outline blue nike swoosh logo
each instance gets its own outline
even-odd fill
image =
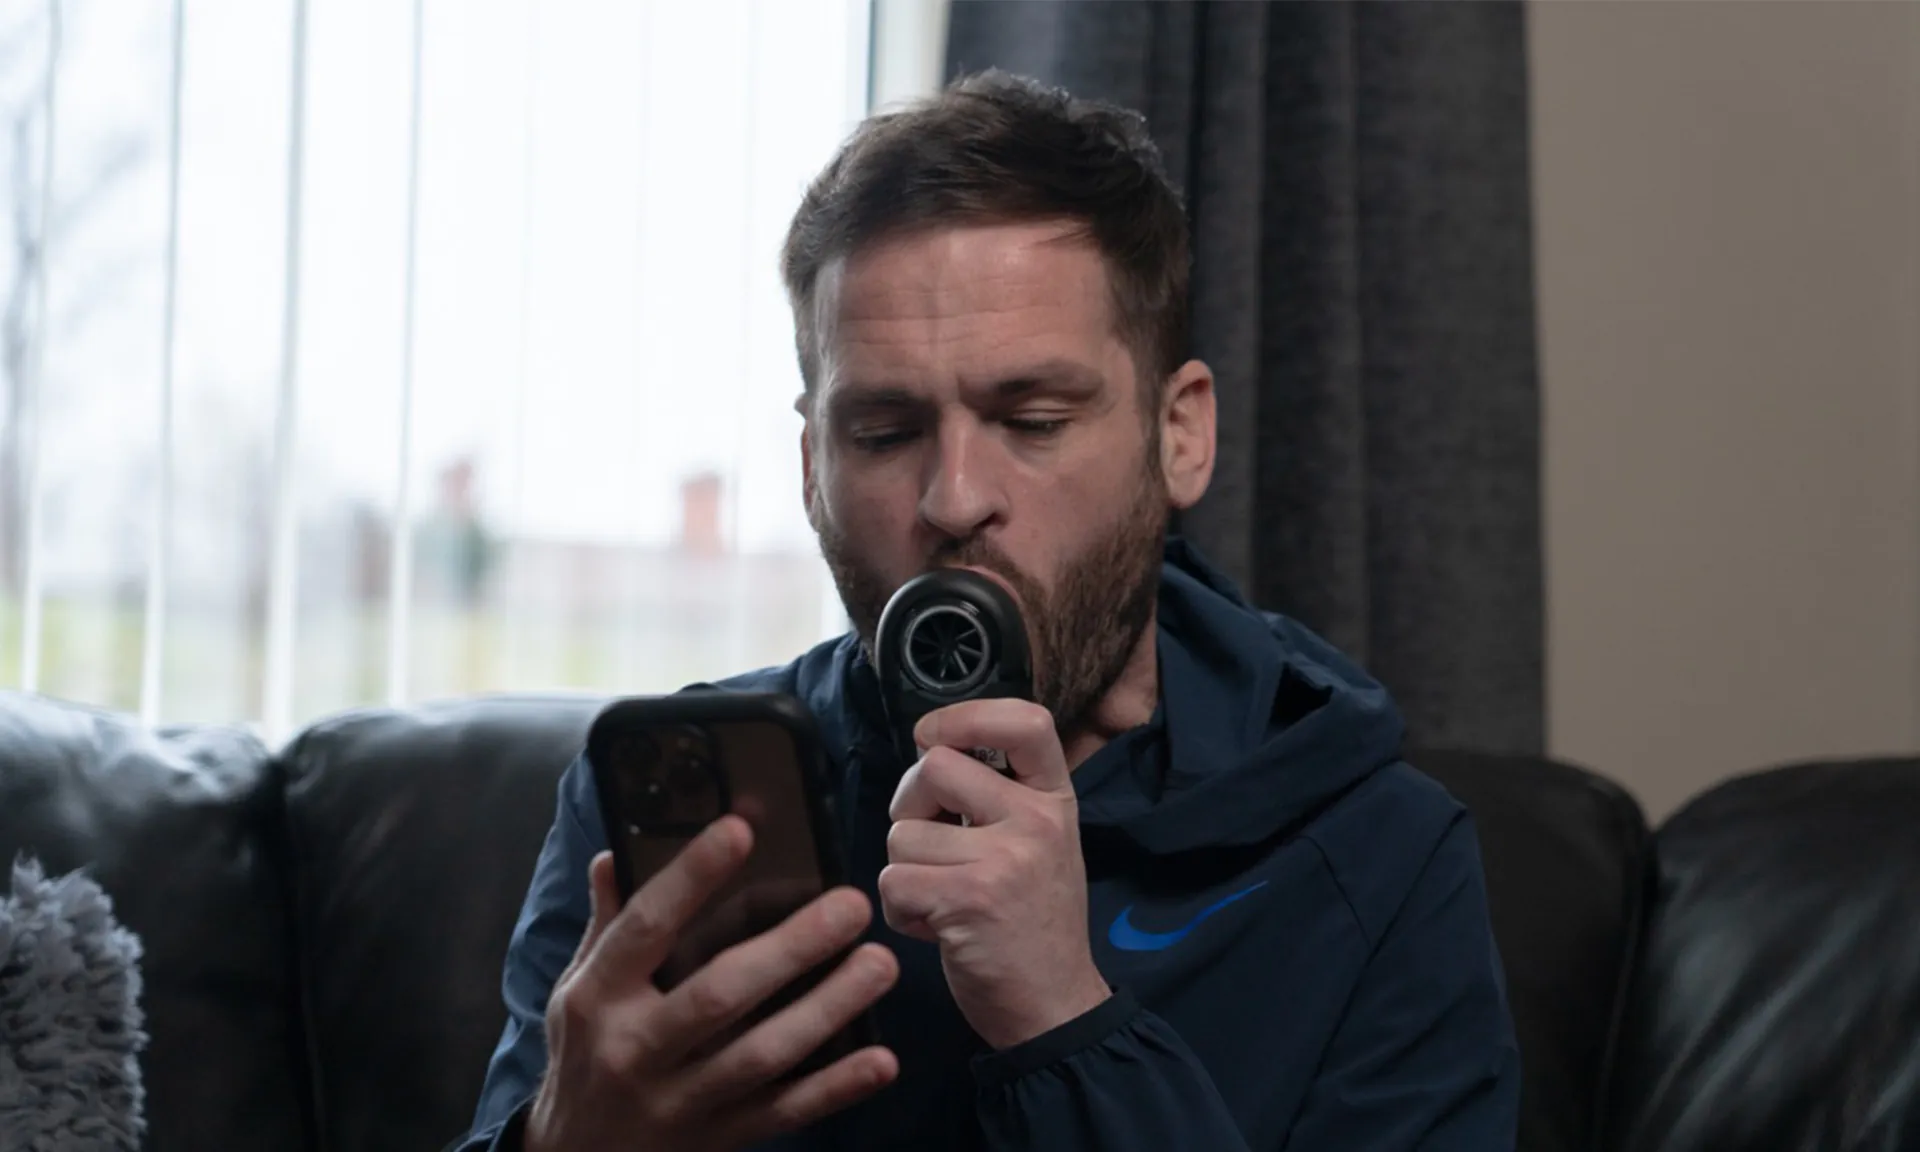
[[[1117,949],[1134,952],[1163,950],[1180,942],[1205,920],[1229,905],[1266,886],[1267,881],[1262,881],[1247,888],[1229,895],[1200,911],[1184,925],[1168,932],[1150,932],[1135,927],[1130,920],[1133,905],[1123,908],[1110,926],[1108,937],[1111,944]]]

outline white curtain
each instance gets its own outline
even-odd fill
[[[791,327],[777,276],[778,242],[804,185],[868,106],[867,0],[0,0],[0,149],[6,150],[0,296],[0,683],[170,720],[257,723],[271,739],[339,708],[499,690],[654,691],[784,660],[845,625],[801,511]]]

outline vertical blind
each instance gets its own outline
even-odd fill
[[[792,332],[777,274],[778,243],[804,186],[868,106],[868,0],[0,0],[0,106],[6,234],[0,264],[0,684],[174,720],[252,723],[272,739],[341,708],[493,690],[655,691],[783,660],[845,624],[801,509]]]

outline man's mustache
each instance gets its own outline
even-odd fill
[[[997,575],[1008,584],[1028,612],[1041,608],[1042,593],[1039,585],[999,550],[981,540],[975,539],[943,546],[935,551],[924,570],[931,571],[943,568],[966,567],[980,569]]]

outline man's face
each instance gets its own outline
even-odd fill
[[[855,629],[870,649],[884,603],[903,582],[932,568],[963,566],[1001,578],[1019,601],[1034,652],[1036,693],[1064,729],[1081,722],[1119,675],[1153,613],[1169,501],[1159,453],[1159,412],[1143,413],[1133,355],[1115,331],[1107,271],[1096,249],[1061,224],[967,226],[912,235],[870,247],[824,270],[815,300],[821,362],[805,438],[807,509]]]

